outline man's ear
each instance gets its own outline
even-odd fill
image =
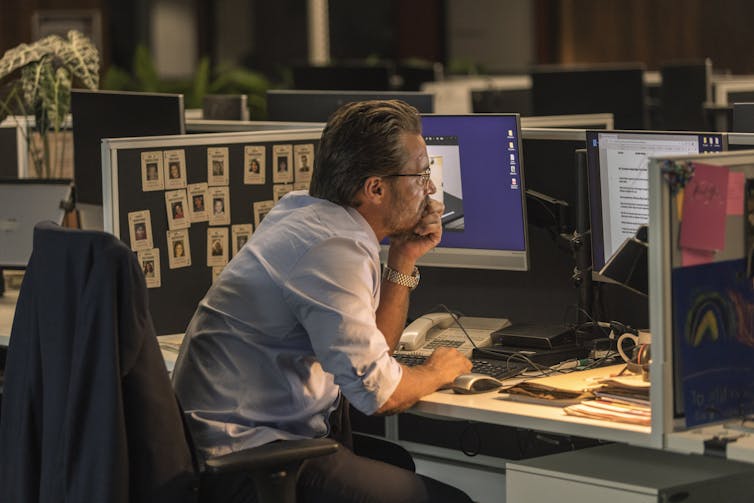
[[[364,197],[374,203],[380,203],[385,195],[385,185],[381,177],[374,176],[369,178],[364,182],[363,191]]]

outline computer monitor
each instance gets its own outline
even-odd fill
[[[202,118],[209,120],[229,120],[246,121],[250,120],[247,95],[243,94],[218,94],[216,95],[204,95],[202,105]]]
[[[0,160],[0,178],[19,178],[22,174],[22,165],[21,161],[25,158],[25,141],[19,126],[15,121],[13,116],[0,123],[0,150],[3,154]],[[20,117],[19,120],[24,120]]]
[[[77,203],[83,203],[102,206],[101,138],[132,137],[185,134],[183,95],[177,94],[147,93],[108,91],[73,90],[71,94],[71,107],[74,142],[74,178],[76,187]]]
[[[71,207],[72,188],[70,179],[16,179],[0,181],[0,268],[25,268],[32,251],[34,226],[41,221],[52,221],[61,225],[67,209]]]
[[[649,223],[648,167],[650,157],[718,152],[726,150],[726,136],[720,133],[683,132],[627,131],[587,131],[587,153],[593,273],[598,272],[627,239],[634,237],[639,227]]]
[[[532,93],[532,107],[534,115],[553,115],[595,113],[614,113],[615,127],[621,129],[645,129],[647,123],[645,105],[644,65],[640,64],[621,64],[578,67],[546,66],[535,67],[531,73]]]
[[[733,103],[733,116],[732,123],[734,132],[749,133],[754,132],[754,102],[750,102],[746,103]]]
[[[346,103],[358,101],[395,99],[402,100],[415,107],[420,113],[432,113],[434,109],[434,101],[432,93],[416,92],[394,92],[384,91],[380,92],[358,91],[330,91],[274,90],[267,90],[267,105],[268,121],[320,122],[326,122],[333,112]]]
[[[385,91],[391,89],[391,77],[393,70],[391,66],[386,64],[365,65],[359,64],[339,64],[335,65],[297,65],[292,68],[294,88],[304,90],[348,90]]]
[[[523,126],[522,133],[523,160],[526,167],[526,183],[527,191],[535,191],[567,204],[560,214],[554,212],[552,207],[545,207],[538,201],[528,203],[528,218],[530,224],[545,228],[558,228],[559,232],[572,232],[577,226],[578,191],[578,181],[575,151],[586,147],[586,129],[527,128]]]
[[[711,100],[711,81],[712,65],[710,59],[700,61],[685,61],[669,62],[662,65],[660,71],[662,79],[659,91],[660,128],[664,130],[673,130],[696,131],[705,129],[705,118],[703,105]]]
[[[532,113],[531,96],[531,89],[496,89],[471,89],[472,112],[477,113],[518,113],[526,117]]]
[[[445,203],[445,212],[442,218],[444,230],[440,244],[420,259],[420,265],[447,267],[526,271],[529,267],[529,260],[524,178],[518,114],[462,115],[430,115],[422,115],[423,132],[432,169],[432,179],[437,189],[433,197]]]

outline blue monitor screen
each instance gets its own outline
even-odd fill
[[[445,204],[443,237],[439,246],[423,257],[420,263],[435,266],[514,270],[528,270],[528,260],[524,185],[519,118],[518,114],[437,115],[422,115],[423,132],[432,170],[432,179],[438,190],[433,196]]]

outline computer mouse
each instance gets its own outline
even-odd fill
[[[503,386],[502,382],[490,376],[479,373],[468,373],[457,376],[453,382],[452,387],[454,392],[462,394],[473,394],[486,392],[496,390]]]

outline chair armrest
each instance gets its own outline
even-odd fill
[[[287,440],[277,442],[273,442],[256,447],[211,458],[205,462],[206,472],[215,473],[239,471],[250,471],[262,468],[270,468],[278,466],[284,466],[292,462],[299,462],[309,458],[317,457],[335,453],[340,446],[336,441],[328,438],[321,438],[317,439]]]

